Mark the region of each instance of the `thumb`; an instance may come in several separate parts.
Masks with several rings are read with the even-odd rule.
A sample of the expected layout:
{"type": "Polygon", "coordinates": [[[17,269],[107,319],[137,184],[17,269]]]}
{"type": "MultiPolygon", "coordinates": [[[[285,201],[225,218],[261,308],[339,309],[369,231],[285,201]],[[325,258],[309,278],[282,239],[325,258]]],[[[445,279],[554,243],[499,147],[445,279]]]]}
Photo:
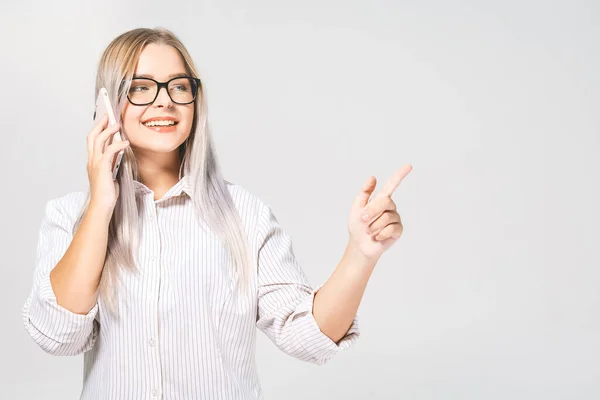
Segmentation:
{"type": "Polygon", "coordinates": [[[377,179],[371,175],[363,185],[360,192],[357,196],[355,202],[355,207],[364,208],[367,204],[375,188],[377,183],[377,179]]]}

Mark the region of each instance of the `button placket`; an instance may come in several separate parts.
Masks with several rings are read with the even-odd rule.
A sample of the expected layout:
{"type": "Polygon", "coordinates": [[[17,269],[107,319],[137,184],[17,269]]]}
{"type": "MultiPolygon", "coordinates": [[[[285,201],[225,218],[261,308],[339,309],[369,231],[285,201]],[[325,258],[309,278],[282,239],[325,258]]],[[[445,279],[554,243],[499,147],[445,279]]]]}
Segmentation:
{"type": "Polygon", "coordinates": [[[153,319],[147,341],[149,351],[153,366],[153,381],[155,386],[151,386],[152,399],[161,398],[160,382],[162,378],[162,374],[160,362],[159,351],[157,344],[158,332],[158,294],[160,283],[160,273],[156,263],[160,258],[160,244],[161,240],[158,219],[158,206],[152,197],[150,200],[150,211],[147,215],[150,240],[149,247],[152,252],[148,258],[149,262],[153,265],[148,269],[151,271],[152,287],[152,299],[153,305],[152,307],[153,319]]]}
{"type": "MultiPolygon", "coordinates": [[[[153,200],[152,202],[153,214],[149,214],[148,219],[150,223],[155,230],[158,238],[157,240],[160,240],[158,231],[159,229],[157,222],[158,221],[157,214],[158,210],[158,206],[153,200]]],[[[149,257],[152,262],[156,262],[158,260],[158,256],[159,255],[155,254],[149,257]]]]}

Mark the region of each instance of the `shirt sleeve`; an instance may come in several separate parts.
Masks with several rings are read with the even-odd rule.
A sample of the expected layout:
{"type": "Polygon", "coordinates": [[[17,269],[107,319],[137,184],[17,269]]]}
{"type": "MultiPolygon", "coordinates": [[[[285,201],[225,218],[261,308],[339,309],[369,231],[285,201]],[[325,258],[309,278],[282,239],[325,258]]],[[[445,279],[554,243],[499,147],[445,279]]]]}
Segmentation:
{"type": "Polygon", "coordinates": [[[313,315],[314,296],[320,288],[314,289],[310,286],[305,274],[294,255],[290,236],[281,226],[268,205],[259,221],[259,239],[261,243],[258,254],[258,305],[257,326],[279,349],[296,358],[320,365],[324,364],[334,357],[336,353],[353,345],[360,335],[357,315],[345,335],[336,343],[321,331],[313,315]]]}
{"type": "Polygon", "coordinates": [[[74,313],[58,304],[50,282],[50,272],[62,258],[72,240],[72,227],[75,221],[60,204],[60,199],[53,199],[46,203],[45,215],[41,223],[38,237],[33,285],[30,294],[22,308],[22,318],[26,329],[35,342],[46,352],[53,355],[76,355],[90,350],[98,336],[98,322],[94,320],[99,308],[97,302],[86,315],[74,313]]]}

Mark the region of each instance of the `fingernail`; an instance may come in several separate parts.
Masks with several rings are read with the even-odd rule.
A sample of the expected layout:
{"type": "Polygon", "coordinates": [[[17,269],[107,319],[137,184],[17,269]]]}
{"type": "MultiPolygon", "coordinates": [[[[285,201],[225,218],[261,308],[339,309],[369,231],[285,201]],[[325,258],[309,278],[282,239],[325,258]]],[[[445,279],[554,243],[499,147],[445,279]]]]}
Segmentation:
{"type": "Polygon", "coordinates": [[[368,220],[368,213],[367,215],[366,213],[362,215],[362,220],[364,221],[368,220]]]}

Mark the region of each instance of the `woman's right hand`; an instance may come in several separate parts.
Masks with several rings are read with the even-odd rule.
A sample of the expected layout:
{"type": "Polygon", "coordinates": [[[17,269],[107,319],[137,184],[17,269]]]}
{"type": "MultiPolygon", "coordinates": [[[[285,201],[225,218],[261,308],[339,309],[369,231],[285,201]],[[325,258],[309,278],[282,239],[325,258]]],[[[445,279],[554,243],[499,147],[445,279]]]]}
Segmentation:
{"type": "Polygon", "coordinates": [[[119,131],[120,127],[119,123],[107,127],[108,123],[108,116],[105,116],[95,124],[87,137],[87,145],[88,155],[87,170],[90,187],[91,199],[89,204],[106,212],[111,217],[119,194],[119,189],[118,180],[113,180],[112,166],[115,155],[121,150],[129,146],[129,141],[116,141],[105,148],[105,144],[110,137],[119,131]]]}

